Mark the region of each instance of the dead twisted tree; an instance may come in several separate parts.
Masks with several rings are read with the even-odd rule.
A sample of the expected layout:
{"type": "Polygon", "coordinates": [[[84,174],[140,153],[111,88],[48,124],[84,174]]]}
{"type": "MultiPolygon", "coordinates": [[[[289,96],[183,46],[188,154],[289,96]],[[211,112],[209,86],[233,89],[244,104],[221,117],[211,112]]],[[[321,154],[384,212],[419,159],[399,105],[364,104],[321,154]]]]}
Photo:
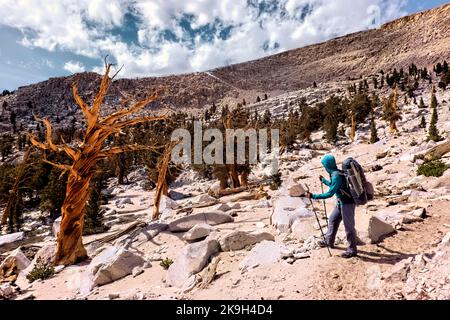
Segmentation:
{"type": "Polygon", "coordinates": [[[30,135],[30,140],[33,145],[41,149],[56,152],[64,152],[73,160],[71,165],[54,163],[43,160],[69,174],[66,189],[66,196],[62,208],[62,221],[57,240],[57,248],[55,264],[70,265],[87,258],[87,253],[82,242],[82,236],[84,221],[84,211],[89,194],[89,184],[95,172],[95,165],[99,161],[124,152],[153,149],[152,147],[135,145],[129,145],[117,147],[105,147],[105,141],[111,134],[121,134],[123,129],[133,125],[149,121],[164,120],[166,116],[154,117],[142,117],[130,118],[129,116],[141,110],[150,103],[156,100],[157,96],[156,92],[152,94],[146,99],[138,102],[128,109],[124,107],[109,115],[102,117],[100,111],[102,104],[116,74],[109,78],[111,64],[105,62],[106,69],[101,81],[99,90],[90,108],[85,101],[79,96],[77,82],[73,84],[72,90],[75,101],[81,109],[86,121],[86,128],[81,141],[77,142],[73,147],[62,140],[62,145],[55,145],[52,141],[52,127],[48,119],[42,119],[46,129],[46,142],[39,142],[34,135],[30,135]]]}
{"type": "Polygon", "coordinates": [[[173,141],[167,145],[160,161],[158,165],[158,178],[157,180],[155,196],[153,209],[152,220],[158,219],[160,215],[159,208],[162,195],[168,196],[168,189],[166,177],[168,172],[171,158],[171,153],[173,149],[180,141],[173,141]]]}

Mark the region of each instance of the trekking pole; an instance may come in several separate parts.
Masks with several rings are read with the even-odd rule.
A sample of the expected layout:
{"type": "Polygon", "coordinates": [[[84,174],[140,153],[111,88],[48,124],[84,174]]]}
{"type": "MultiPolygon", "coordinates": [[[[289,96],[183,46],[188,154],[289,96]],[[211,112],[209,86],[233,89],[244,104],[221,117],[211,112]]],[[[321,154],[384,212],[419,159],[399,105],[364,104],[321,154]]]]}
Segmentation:
{"type": "MultiPolygon", "coordinates": [[[[323,199],[323,204],[325,215],[325,216],[327,227],[328,229],[328,219],[326,206],[325,199],[323,199]]],[[[321,180],[321,189],[323,195],[324,191],[323,183],[321,180]]]]}
{"type": "Polygon", "coordinates": [[[330,249],[326,240],[326,238],[322,228],[317,214],[315,208],[311,199],[310,198],[310,202],[314,213],[318,224],[322,235],[328,251],[330,256],[331,258],[332,256],[330,249]]]}
{"type": "MultiPolygon", "coordinates": [[[[311,206],[312,206],[313,212],[316,218],[320,230],[324,240],[325,245],[326,244],[328,252],[331,258],[332,256],[330,249],[326,240],[326,238],[322,228],[316,211],[311,198],[309,198],[311,206]]],[[[307,187],[307,190],[309,194],[309,187],[307,187]]]]}

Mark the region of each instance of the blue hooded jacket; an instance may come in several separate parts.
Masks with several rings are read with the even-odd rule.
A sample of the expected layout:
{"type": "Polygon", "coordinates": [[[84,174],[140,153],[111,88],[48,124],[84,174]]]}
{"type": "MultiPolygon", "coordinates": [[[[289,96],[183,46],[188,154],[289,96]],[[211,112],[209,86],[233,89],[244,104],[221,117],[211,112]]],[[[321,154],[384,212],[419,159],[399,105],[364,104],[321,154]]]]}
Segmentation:
{"type": "MultiPolygon", "coordinates": [[[[348,189],[343,173],[337,168],[336,161],[333,155],[327,154],[322,158],[321,162],[324,167],[331,177],[331,181],[326,180],[328,179],[323,179],[322,182],[328,186],[329,186],[329,190],[322,194],[312,194],[311,198],[317,200],[322,199],[326,199],[331,198],[334,194],[340,200],[345,203],[352,203],[353,200],[342,192],[342,189],[348,189]]],[[[348,195],[349,191],[346,190],[348,195]]]]}

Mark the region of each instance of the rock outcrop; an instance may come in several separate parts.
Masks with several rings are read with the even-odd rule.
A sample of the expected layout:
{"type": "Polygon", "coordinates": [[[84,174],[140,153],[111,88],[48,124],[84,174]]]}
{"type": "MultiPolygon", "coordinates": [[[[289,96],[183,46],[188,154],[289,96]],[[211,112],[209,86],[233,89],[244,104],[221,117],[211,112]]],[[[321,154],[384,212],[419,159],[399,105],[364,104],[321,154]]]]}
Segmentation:
{"type": "Polygon", "coordinates": [[[267,232],[253,232],[237,231],[233,231],[219,238],[219,240],[221,251],[234,251],[243,249],[248,246],[253,245],[260,242],[265,240],[270,241],[274,241],[275,239],[273,235],[267,232]]]}
{"type": "Polygon", "coordinates": [[[206,265],[211,256],[219,251],[219,244],[217,240],[213,239],[205,239],[207,240],[187,245],[169,268],[168,270],[166,282],[170,285],[176,287],[181,288],[191,276],[201,271],[206,265]]]}
{"type": "Polygon", "coordinates": [[[172,232],[183,232],[189,230],[197,224],[204,223],[208,224],[212,226],[225,223],[232,222],[233,218],[229,215],[221,212],[207,212],[203,213],[200,213],[186,216],[173,221],[169,225],[169,230],[172,232]]]}

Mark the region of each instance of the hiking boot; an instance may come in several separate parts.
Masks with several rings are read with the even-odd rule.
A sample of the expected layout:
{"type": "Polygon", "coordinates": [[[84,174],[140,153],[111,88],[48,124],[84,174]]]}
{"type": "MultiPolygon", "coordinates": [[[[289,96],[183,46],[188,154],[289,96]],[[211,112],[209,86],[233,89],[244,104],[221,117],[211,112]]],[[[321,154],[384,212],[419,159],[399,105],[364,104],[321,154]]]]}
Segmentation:
{"type": "Polygon", "coordinates": [[[326,242],[323,240],[319,240],[317,243],[318,246],[322,248],[328,247],[330,248],[334,248],[334,245],[328,245],[327,242],[326,242]]]}
{"type": "Polygon", "coordinates": [[[342,252],[341,257],[346,259],[350,258],[358,256],[357,255],[357,253],[355,252],[351,252],[347,251],[343,253],[342,252]]]}

